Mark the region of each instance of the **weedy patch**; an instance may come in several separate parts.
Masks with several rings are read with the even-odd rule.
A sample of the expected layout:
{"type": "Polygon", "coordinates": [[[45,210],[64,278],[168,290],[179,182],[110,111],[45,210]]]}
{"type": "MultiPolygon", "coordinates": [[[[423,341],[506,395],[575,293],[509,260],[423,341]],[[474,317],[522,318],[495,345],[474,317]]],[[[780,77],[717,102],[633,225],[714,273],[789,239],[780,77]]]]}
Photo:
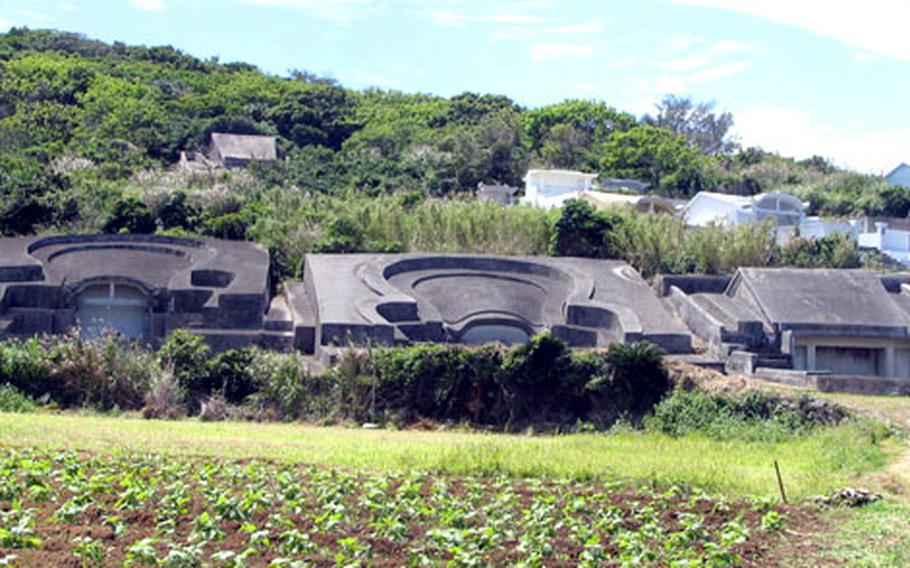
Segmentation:
{"type": "Polygon", "coordinates": [[[490,565],[558,566],[649,565],[700,566],[769,565],[768,550],[791,519],[803,514],[797,509],[774,506],[766,500],[725,500],[672,486],[659,488],[573,481],[439,476],[426,473],[374,473],[255,461],[231,461],[125,454],[106,456],[64,451],[0,450],[0,557],[31,565],[227,566],[490,565]]]}

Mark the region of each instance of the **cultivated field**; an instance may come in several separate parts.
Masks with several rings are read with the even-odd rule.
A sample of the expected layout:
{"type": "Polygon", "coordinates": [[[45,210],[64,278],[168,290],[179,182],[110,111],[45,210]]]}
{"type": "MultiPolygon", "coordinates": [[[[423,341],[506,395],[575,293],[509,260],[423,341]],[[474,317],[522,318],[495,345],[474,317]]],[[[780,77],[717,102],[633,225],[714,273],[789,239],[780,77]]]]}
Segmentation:
{"type": "Polygon", "coordinates": [[[905,566],[910,548],[907,508],[896,498],[858,510],[822,509],[802,504],[805,498],[882,477],[900,457],[903,439],[873,440],[876,430],[860,423],[824,428],[779,442],[718,441],[701,435],[674,436],[626,431],[558,436],[530,436],[447,431],[371,430],[279,424],[172,422],[95,415],[34,413],[0,415],[0,511],[0,557],[15,565],[158,565],[162,566],[357,565],[572,565],[759,566],[828,565],[905,566]],[[780,462],[791,506],[781,505],[772,461],[780,462]]]}
{"type": "Polygon", "coordinates": [[[0,453],[0,469],[5,473],[0,498],[14,504],[2,515],[7,529],[0,531],[0,544],[23,563],[40,565],[91,564],[103,561],[114,564],[189,566],[205,561],[217,565],[259,564],[288,565],[293,557],[318,565],[389,565],[452,563],[461,566],[516,564],[578,565],[626,564],[722,565],[761,562],[766,541],[776,538],[788,511],[767,501],[725,500],[672,487],[634,489],[616,484],[468,476],[454,478],[423,473],[368,473],[289,464],[129,455],[89,456],[73,452],[11,451],[0,453]]]}

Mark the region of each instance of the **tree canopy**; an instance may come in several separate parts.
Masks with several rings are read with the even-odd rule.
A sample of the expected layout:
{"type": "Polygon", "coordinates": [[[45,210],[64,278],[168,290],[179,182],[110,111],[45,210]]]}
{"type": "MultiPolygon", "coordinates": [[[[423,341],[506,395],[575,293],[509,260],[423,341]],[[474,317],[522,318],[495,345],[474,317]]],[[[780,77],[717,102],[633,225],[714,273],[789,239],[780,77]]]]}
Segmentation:
{"type": "MultiPolygon", "coordinates": [[[[180,223],[157,219],[158,229],[210,230],[213,234],[244,236],[266,206],[255,192],[276,187],[309,195],[379,196],[394,193],[447,197],[473,191],[480,182],[519,185],[528,167],[576,169],[609,177],[634,178],[651,183],[653,191],[674,196],[690,196],[699,190],[788,191],[812,200],[816,212],[827,214],[908,214],[910,200],[904,190],[888,189],[881,178],[841,171],[819,156],[799,162],[754,148],[739,149],[728,133],[733,120],[729,113],[715,111],[713,104],[670,95],[658,104],[656,116],[639,119],[602,101],[574,100],[528,109],[503,95],[467,92],[451,97],[373,89],[353,90],[304,70],[291,70],[286,77],[264,73],[251,64],[198,59],[170,46],[147,47],[95,41],[74,33],[18,28],[0,36],[0,231],[10,235],[51,227],[94,230],[105,226],[106,220],[137,216],[135,180],[150,171],[161,177],[177,162],[180,150],[204,150],[213,131],[275,135],[282,161],[251,168],[252,182],[244,182],[246,194],[210,200],[213,205],[192,204],[198,210],[180,223]]],[[[153,213],[165,198],[144,196],[153,213]]],[[[109,224],[110,230],[128,230],[132,225],[109,224]]]]}

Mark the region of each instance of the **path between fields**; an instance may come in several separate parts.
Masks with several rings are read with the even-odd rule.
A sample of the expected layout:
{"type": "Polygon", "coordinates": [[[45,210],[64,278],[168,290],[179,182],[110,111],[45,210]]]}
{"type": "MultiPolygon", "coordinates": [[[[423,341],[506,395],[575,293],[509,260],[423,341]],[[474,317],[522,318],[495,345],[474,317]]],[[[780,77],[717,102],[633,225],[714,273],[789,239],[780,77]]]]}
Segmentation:
{"type": "Polygon", "coordinates": [[[886,423],[904,434],[904,439],[900,440],[902,448],[884,469],[863,476],[858,479],[859,484],[880,488],[892,498],[910,506],[910,397],[885,397],[853,395],[823,395],[822,396],[839,403],[862,416],[886,423]]]}
{"type": "MultiPolygon", "coordinates": [[[[835,402],[866,418],[885,423],[903,434],[903,438],[898,441],[902,449],[894,456],[886,467],[875,472],[858,477],[856,483],[858,488],[869,488],[887,493],[889,497],[905,505],[910,505],[910,396],[880,396],[810,391],[813,396],[835,402]]],[[[804,392],[803,389],[797,389],[764,383],[751,383],[746,379],[746,385],[755,388],[787,392],[804,392]]]]}

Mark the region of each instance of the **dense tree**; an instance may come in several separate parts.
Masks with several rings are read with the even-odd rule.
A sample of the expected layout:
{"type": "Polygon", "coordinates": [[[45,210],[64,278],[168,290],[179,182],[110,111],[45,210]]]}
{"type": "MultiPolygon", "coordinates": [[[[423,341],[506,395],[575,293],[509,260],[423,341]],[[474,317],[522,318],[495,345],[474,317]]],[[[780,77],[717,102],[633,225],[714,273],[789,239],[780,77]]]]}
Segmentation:
{"type": "Polygon", "coordinates": [[[713,102],[693,102],[691,98],[672,95],[666,95],[656,106],[658,111],[655,117],[645,116],[643,122],[669,130],[683,137],[693,146],[705,154],[710,155],[736,150],[737,144],[729,138],[729,131],[733,124],[733,115],[728,112],[715,113],[713,102]]]}
{"type": "Polygon", "coordinates": [[[273,122],[279,133],[301,147],[313,144],[323,145],[338,151],[346,139],[361,126],[355,119],[355,101],[344,88],[319,84],[310,86],[304,89],[286,92],[274,107],[266,113],[266,117],[273,122]]]}
{"type": "Polygon", "coordinates": [[[0,156],[0,234],[5,236],[32,233],[40,226],[53,223],[67,207],[63,193],[66,188],[66,181],[36,159],[17,156],[0,156]]]}
{"type": "MultiPolygon", "coordinates": [[[[818,157],[798,162],[757,148],[728,153],[730,116],[684,98],[672,97],[662,101],[657,116],[640,123],[633,116],[596,101],[571,100],[526,110],[506,96],[467,92],[450,98],[375,89],[355,91],[307,71],[292,71],[287,78],[268,74],[249,64],[201,60],[169,46],[150,47],[102,43],[76,34],[19,28],[0,37],[0,232],[18,234],[55,226],[78,231],[100,230],[117,203],[124,203],[121,216],[149,220],[137,203],[147,205],[156,230],[191,231],[210,236],[256,239],[269,247],[285,275],[294,273],[296,260],[325,236],[325,245],[347,247],[339,229],[332,244],[331,219],[345,217],[343,210],[312,214],[307,202],[348,204],[387,193],[429,196],[464,195],[481,182],[500,182],[518,186],[528,166],[567,168],[649,181],[657,191],[684,197],[702,189],[793,192],[812,202],[812,211],[828,215],[907,215],[910,205],[906,191],[889,188],[882,178],[846,172],[818,157]],[[182,149],[204,149],[213,131],[274,135],[284,161],[253,166],[246,172],[189,175],[168,173],[182,149]],[[308,212],[297,217],[285,210],[308,212]]],[[[380,236],[370,233],[354,244],[374,251],[399,247],[407,236],[393,232],[380,236]]],[[[588,242],[590,254],[604,254],[600,243],[588,242]]],[[[133,230],[126,224],[112,223],[109,230],[133,230]]],[[[503,212],[484,208],[481,215],[498,216],[503,212]]],[[[151,229],[144,220],[136,230],[151,229]]]]}
{"type": "Polygon", "coordinates": [[[601,169],[607,175],[637,179],[648,182],[655,188],[670,194],[683,196],[690,195],[709,187],[704,168],[703,157],[680,136],[663,128],[650,125],[642,125],[614,135],[603,144],[602,150],[601,169]]]}
{"type": "Polygon", "coordinates": [[[596,150],[600,144],[615,134],[632,128],[636,123],[634,117],[599,102],[574,100],[527,111],[521,116],[532,152],[537,152],[544,164],[556,167],[589,170],[596,168],[597,157],[596,150]]]}

